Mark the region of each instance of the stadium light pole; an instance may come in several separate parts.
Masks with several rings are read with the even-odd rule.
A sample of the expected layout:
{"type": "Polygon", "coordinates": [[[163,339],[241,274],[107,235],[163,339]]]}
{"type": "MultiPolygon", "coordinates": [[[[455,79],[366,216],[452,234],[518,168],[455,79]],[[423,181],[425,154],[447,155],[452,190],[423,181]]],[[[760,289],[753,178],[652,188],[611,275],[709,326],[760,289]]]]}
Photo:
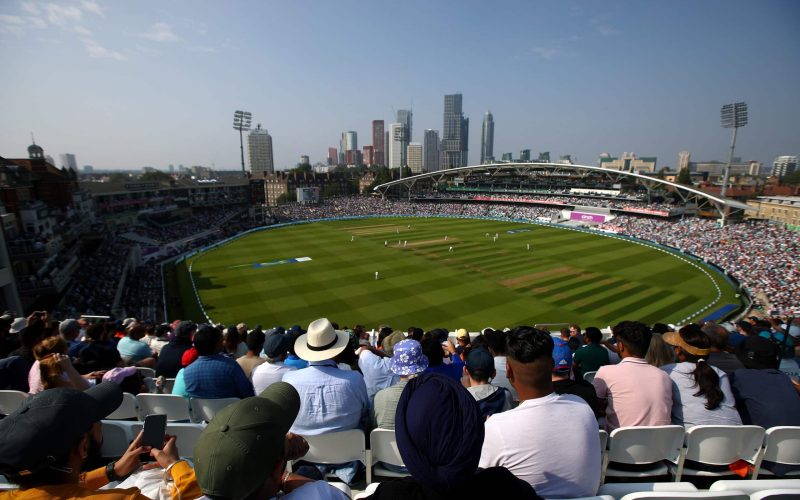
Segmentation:
{"type": "Polygon", "coordinates": [[[731,144],[730,145],[728,158],[724,172],[723,181],[721,191],[721,195],[723,198],[726,194],[731,165],[733,157],[738,128],[745,126],[748,121],[748,113],[747,104],[743,102],[737,102],[739,103],[727,104],[721,107],[721,124],[723,128],[733,128],[731,144]]]}
{"type": "Polygon", "coordinates": [[[240,139],[241,164],[243,175],[246,175],[243,148],[243,140],[242,131],[250,131],[252,116],[250,112],[236,110],[234,114],[233,128],[239,131],[240,139]]]}

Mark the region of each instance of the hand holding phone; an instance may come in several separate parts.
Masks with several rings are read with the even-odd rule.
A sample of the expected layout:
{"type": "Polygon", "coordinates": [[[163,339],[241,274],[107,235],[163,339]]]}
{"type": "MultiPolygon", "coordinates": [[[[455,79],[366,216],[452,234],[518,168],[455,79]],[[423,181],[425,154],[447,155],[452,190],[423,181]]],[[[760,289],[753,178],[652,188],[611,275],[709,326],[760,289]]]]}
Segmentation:
{"type": "Polygon", "coordinates": [[[167,420],[167,415],[163,414],[150,414],[145,417],[143,429],[142,446],[147,446],[152,448],[161,449],[164,447],[164,442],[167,420]]]}

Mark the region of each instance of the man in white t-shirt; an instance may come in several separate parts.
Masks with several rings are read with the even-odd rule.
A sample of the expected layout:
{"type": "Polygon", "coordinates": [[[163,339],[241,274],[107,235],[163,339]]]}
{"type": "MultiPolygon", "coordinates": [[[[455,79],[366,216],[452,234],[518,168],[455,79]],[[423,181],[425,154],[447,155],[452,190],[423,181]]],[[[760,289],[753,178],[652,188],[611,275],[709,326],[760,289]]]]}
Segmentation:
{"type": "Polygon", "coordinates": [[[288,372],[296,369],[296,367],[284,365],[284,361],[288,355],[288,351],[292,341],[289,335],[276,333],[272,333],[268,339],[264,342],[263,352],[268,361],[257,366],[253,369],[251,378],[254,388],[255,394],[259,394],[275,382],[281,381],[283,376],[288,372]]]}
{"type": "Polygon", "coordinates": [[[554,365],[552,354],[554,342],[549,333],[526,326],[520,326],[508,333],[506,341],[507,371],[508,380],[516,389],[521,402],[517,408],[491,416],[485,423],[485,437],[479,467],[504,466],[516,476],[532,485],[539,496],[550,498],[595,496],[600,483],[601,461],[597,422],[591,409],[582,399],[572,395],[558,395],[554,393],[551,376],[554,365]]]}
{"type": "Polygon", "coordinates": [[[493,357],[495,370],[496,374],[493,380],[493,385],[504,388],[510,391],[514,401],[520,401],[515,388],[510,383],[507,377],[506,370],[507,361],[506,360],[506,338],[507,332],[486,328],[482,332],[487,341],[489,350],[493,357]]]}

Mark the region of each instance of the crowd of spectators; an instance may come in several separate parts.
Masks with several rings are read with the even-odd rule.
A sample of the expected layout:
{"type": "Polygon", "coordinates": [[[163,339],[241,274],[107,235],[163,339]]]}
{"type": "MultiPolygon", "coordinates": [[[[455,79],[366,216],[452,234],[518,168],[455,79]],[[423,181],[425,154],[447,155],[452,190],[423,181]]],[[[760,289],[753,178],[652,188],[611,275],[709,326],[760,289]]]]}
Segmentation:
{"type": "MultiPolygon", "coordinates": [[[[403,465],[395,467],[407,477],[370,484],[365,493],[369,499],[409,498],[446,499],[483,497],[490,492],[502,497],[526,499],[583,497],[598,494],[602,466],[597,429],[667,425],[756,425],[766,428],[800,423],[800,385],[782,371],[785,360],[795,363],[796,351],[786,354],[775,338],[800,337],[800,323],[754,317],[737,325],[735,332],[713,323],[685,325],[677,331],[665,325],[624,321],[613,327],[610,336],[598,342],[594,326],[583,332],[577,324],[556,334],[529,326],[500,329],[488,328],[476,335],[457,330],[454,343],[447,330],[410,327],[405,331],[382,324],[373,338],[360,325],[351,330],[322,317],[302,329],[227,327],[181,321],[156,325],[129,318],[120,322],[90,324],[72,319],[56,324],[43,312],[24,318],[0,317],[0,341],[12,349],[0,362],[1,387],[36,393],[0,421],[0,473],[23,490],[0,493],[0,498],[87,497],[122,494],[123,490],[95,489],[143,472],[138,455],[149,453],[156,462],[144,468],[164,468],[181,498],[247,498],[259,491],[266,499],[283,490],[286,498],[344,499],[341,492],[323,479],[330,472],[352,487],[364,477],[361,463],[323,464],[303,459],[309,448],[305,437],[349,430],[393,429],[403,465]],[[239,399],[217,413],[201,433],[193,452],[193,464],[181,460],[175,436],[166,436],[163,445],[143,446],[141,433],[117,462],[95,469],[88,465],[89,449],[99,444],[99,422],[121,404],[123,392],[148,391],[136,367],[154,367],[159,375],[175,377],[172,393],[187,397],[239,399]],[[668,354],[660,363],[647,359],[654,340],[668,345],[668,354]],[[591,358],[597,371],[591,384],[584,381],[581,372],[591,358]],[[507,391],[496,378],[499,362],[514,393],[507,391]],[[246,353],[238,355],[228,348],[245,339],[246,353]],[[606,356],[580,356],[583,350],[606,349],[606,356]],[[285,471],[285,460],[293,460],[293,472],[285,471]],[[253,366],[250,377],[243,366],[253,366]]],[[[783,464],[765,463],[761,465],[780,477],[793,469],[783,464]]],[[[136,490],[124,490],[130,498],[142,498],[136,490]]],[[[159,380],[154,391],[164,390],[159,380]]]]}
{"type": "Polygon", "coordinates": [[[200,208],[194,208],[190,217],[179,219],[168,224],[143,223],[126,227],[127,231],[150,240],[160,245],[165,245],[185,239],[204,231],[213,230],[223,226],[230,219],[234,218],[242,213],[243,209],[241,205],[230,207],[200,208]]]}
{"type": "Polygon", "coordinates": [[[443,195],[439,192],[436,197],[442,199],[477,199],[508,200],[531,203],[558,204],[572,206],[583,206],[608,208],[616,210],[637,209],[643,209],[664,211],[679,208],[675,205],[649,202],[645,199],[634,199],[610,197],[603,197],[599,198],[586,196],[572,196],[568,194],[539,195],[506,193],[478,194],[453,194],[443,195]]]}
{"type": "Polygon", "coordinates": [[[701,257],[727,271],[741,283],[757,300],[767,302],[762,305],[783,315],[800,311],[800,266],[797,261],[800,254],[800,232],[761,222],[748,222],[721,227],[716,220],[693,218],[671,221],[666,221],[630,216],[620,216],[600,227],[613,230],[626,235],[674,247],[701,257]]]}

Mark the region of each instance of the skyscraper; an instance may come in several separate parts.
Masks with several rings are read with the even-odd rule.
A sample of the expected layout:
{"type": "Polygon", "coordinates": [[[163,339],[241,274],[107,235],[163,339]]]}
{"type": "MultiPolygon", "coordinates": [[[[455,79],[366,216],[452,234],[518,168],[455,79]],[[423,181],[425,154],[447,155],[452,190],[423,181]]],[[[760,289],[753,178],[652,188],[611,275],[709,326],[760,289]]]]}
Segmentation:
{"type": "Polygon", "coordinates": [[[407,147],[407,165],[413,174],[418,174],[422,173],[423,155],[423,145],[419,143],[409,143],[407,147]]]}
{"type": "Polygon", "coordinates": [[[522,162],[530,162],[531,160],[531,150],[529,149],[524,149],[520,151],[519,161],[522,162]]]}
{"type": "Polygon", "coordinates": [[[364,165],[371,166],[375,164],[375,159],[374,146],[370,145],[363,147],[362,154],[362,160],[364,165]]]}
{"type": "Polygon", "coordinates": [[[60,157],[61,163],[61,167],[66,167],[69,171],[69,169],[77,171],[77,164],[75,155],[67,153],[65,154],[61,154],[60,157]]]}
{"type": "Polygon", "coordinates": [[[491,163],[494,159],[493,152],[494,126],[493,115],[487,110],[484,116],[482,127],[481,158],[481,164],[491,163]]]}
{"type": "Polygon", "coordinates": [[[468,136],[469,120],[463,116],[462,107],[462,94],[453,94],[444,96],[444,107],[443,134],[440,149],[440,168],[450,168],[467,166],[468,162],[468,136]]]}
{"type": "Polygon", "coordinates": [[[339,160],[338,155],[337,148],[330,147],[328,150],[327,163],[329,166],[333,166],[337,165],[339,160]]]}
{"type": "Polygon", "coordinates": [[[689,151],[681,151],[678,155],[678,163],[676,171],[679,172],[684,169],[684,168],[688,170],[691,156],[689,151]]]}
{"type": "Polygon", "coordinates": [[[389,146],[389,168],[397,168],[408,165],[406,156],[407,152],[407,144],[406,139],[407,135],[407,131],[404,124],[400,123],[394,123],[390,125],[389,135],[390,139],[389,146]]]}
{"type": "Polygon", "coordinates": [[[437,171],[439,170],[439,134],[437,130],[427,129],[424,134],[423,153],[424,154],[423,167],[424,171],[428,172],[437,171]]]}
{"type": "Polygon", "coordinates": [[[385,156],[384,131],[384,120],[372,120],[372,144],[374,153],[373,163],[377,165],[385,165],[385,156]]]}
{"type": "Polygon", "coordinates": [[[251,173],[261,173],[265,172],[270,173],[274,173],[274,162],[272,140],[266,129],[262,129],[259,123],[257,128],[251,131],[248,136],[248,145],[250,169],[251,173]]]}
{"type": "Polygon", "coordinates": [[[413,134],[412,124],[413,112],[410,110],[397,110],[397,122],[405,125],[407,134],[406,144],[410,143],[412,139],[412,132],[413,134]]]}
{"type": "Polygon", "coordinates": [[[774,160],[771,173],[772,176],[783,177],[791,174],[796,171],[798,163],[798,156],[779,156],[774,160]]]}

